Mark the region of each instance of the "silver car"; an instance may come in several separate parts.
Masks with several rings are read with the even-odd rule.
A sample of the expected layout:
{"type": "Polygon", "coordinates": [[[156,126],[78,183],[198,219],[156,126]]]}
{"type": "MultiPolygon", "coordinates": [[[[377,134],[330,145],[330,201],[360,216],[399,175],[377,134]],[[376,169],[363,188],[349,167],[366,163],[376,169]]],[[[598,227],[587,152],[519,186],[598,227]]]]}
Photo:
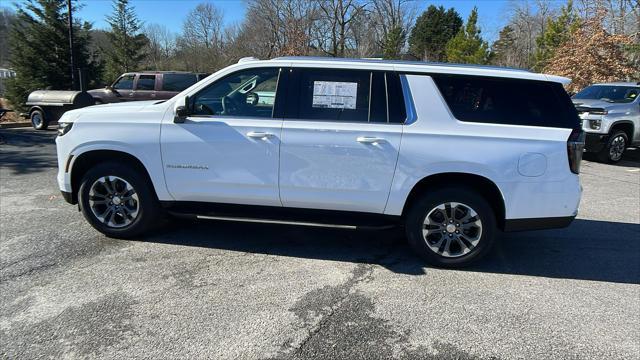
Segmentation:
{"type": "Polygon", "coordinates": [[[573,96],[572,100],[582,120],[582,126],[586,134],[586,140],[585,151],[595,152],[600,161],[613,163],[619,161],[627,147],[640,145],[640,82],[617,82],[597,84],[587,87],[573,96]]]}

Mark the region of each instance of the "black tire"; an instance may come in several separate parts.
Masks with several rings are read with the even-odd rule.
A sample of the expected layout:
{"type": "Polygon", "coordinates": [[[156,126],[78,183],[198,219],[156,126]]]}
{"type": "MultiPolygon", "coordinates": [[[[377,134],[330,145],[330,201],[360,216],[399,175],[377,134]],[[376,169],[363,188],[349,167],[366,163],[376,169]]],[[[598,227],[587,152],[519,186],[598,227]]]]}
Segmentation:
{"type": "Polygon", "coordinates": [[[152,186],[145,176],[131,167],[115,162],[105,162],[97,165],[90,169],[84,176],[82,180],[78,195],[80,208],[87,221],[97,230],[110,237],[117,238],[131,238],[146,232],[152,229],[156,226],[161,223],[163,213],[152,186]],[[89,195],[92,185],[98,180],[106,176],[113,176],[123,179],[131,185],[137,194],[137,214],[130,224],[122,227],[113,227],[106,224],[97,217],[91,207],[89,201],[89,195]]]}
{"type": "Polygon", "coordinates": [[[49,123],[43,111],[37,109],[30,112],[30,120],[34,129],[39,130],[44,130],[48,128],[49,123]]]}
{"type": "Polygon", "coordinates": [[[623,131],[617,130],[619,131],[613,131],[606,144],[603,148],[597,155],[599,161],[607,163],[615,163],[621,160],[628,145],[629,144],[627,134],[623,131]],[[612,149],[615,145],[616,149],[612,149]]]}
{"type": "MultiPolygon", "coordinates": [[[[452,187],[441,188],[427,193],[415,202],[408,211],[405,218],[405,229],[409,244],[415,251],[431,265],[448,268],[468,266],[479,260],[489,252],[492,246],[497,229],[496,224],[496,216],[488,201],[478,193],[462,186],[450,186],[452,187]],[[455,241],[451,242],[452,246],[458,246],[462,254],[457,257],[447,257],[432,250],[423,234],[424,222],[430,211],[442,203],[459,203],[474,210],[481,222],[481,230],[478,243],[465,255],[461,246],[455,241]]],[[[443,232],[441,236],[446,244],[447,235],[457,235],[443,232]]],[[[433,243],[438,242],[430,238],[433,243]]],[[[439,231],[433,234],[438,236],[439,231]]],[[[458,217],[464,216],[457,213],[458,217]]],[[[449,223],[445,219],[443,222],[449,223]]]]}

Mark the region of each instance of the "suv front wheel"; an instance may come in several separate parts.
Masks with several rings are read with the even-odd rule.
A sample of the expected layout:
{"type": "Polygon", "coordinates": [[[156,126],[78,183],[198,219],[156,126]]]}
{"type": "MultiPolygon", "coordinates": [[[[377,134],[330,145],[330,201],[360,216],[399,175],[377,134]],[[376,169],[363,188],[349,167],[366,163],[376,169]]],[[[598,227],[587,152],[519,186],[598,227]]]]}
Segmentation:
{"type": "Polygon", "coordinates": [[[428,193],[413,204],[409,211],[405,220],[406,233],[410,244],[414,250],[432,265],[443,267],[456,267],[467,266],[483,257],[490,250],[496,231],[496,221],[494,211],[484,197],[469,189],[462,187],[447,187],[428,193]]]}
{"type": "Polygon", "coordinates": [[[158,201],[150,186],[143,175],[129,167],[113,162],[107,162],[95,166],[88,171],[83,178],[79,191],[79,200],[81,209],[84,216],[94,228],[110,237],[121,238],[130,238],[149,230],[157,223],[161,213],[158,201]]]}

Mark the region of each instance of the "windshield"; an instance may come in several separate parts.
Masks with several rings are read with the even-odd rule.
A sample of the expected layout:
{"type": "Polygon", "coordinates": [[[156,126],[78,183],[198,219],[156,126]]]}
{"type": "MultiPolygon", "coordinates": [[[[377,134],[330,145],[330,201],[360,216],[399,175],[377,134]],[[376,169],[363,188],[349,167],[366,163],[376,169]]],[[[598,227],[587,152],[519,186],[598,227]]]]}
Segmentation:
{"type": "Polygon", "coordinates": [[[584,89],[572,97],[575,99],[590,99],[601,100],[613,103],[628,103],[633,101],[640,95],[640,87],[604,85],[593,85],[584,89]]]}

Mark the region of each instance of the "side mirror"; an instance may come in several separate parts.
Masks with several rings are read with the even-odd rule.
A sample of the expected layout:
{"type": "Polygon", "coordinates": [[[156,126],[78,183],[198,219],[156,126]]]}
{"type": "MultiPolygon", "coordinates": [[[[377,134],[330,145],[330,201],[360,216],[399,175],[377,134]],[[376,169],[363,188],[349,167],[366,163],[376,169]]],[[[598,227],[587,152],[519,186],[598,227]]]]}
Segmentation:
{"type": "Polygon", "coordinates": [[[184,105],[177,106],[175,110],[174,123],[184,123],[186,119],[189,115],[189,96],[185,97],[185,101],[184,105]]]}

